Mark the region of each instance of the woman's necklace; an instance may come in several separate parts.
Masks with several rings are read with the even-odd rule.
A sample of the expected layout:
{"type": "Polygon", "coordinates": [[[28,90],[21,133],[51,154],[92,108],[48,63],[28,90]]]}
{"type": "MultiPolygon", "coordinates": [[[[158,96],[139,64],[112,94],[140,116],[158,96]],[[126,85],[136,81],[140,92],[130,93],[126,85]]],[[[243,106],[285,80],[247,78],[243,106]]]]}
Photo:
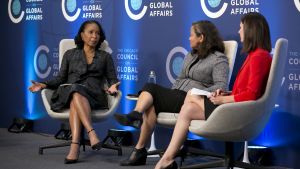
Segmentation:
{"type": "Polygon", "coordinates": [[[89,58],[94,58],[95,54],[94,52],[92,53],[87,54],[85,55],[89,58]]]}
{"type": "Polygon", "coordinates": [[[88,64],[91,64],[95,55],[95,52],[90,52],[92,53],[86,53],[85,56],[86,54],[86,59],[88,64]]]}

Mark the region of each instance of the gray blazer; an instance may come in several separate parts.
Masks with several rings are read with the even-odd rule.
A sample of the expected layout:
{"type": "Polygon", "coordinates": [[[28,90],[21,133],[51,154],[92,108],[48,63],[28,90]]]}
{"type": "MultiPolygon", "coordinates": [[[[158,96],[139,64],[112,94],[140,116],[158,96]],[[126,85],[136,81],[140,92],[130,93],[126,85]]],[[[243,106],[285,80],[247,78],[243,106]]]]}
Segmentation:
{"type": "Polygon", "coordinates": [[[228,59],[223,53],[216,51],[205,58],[197,60],[197,55],[195,54],[193,55],[190,53],[185,57],[183,67],[181,73],[173,85],[171,89],[177,89],[182,90],[188,92],[191,88],[196,88],[208,91],[215,91],[216,89],[220,89],[227,90],[228,86],[228,82],[229,66],[228,59]]]}

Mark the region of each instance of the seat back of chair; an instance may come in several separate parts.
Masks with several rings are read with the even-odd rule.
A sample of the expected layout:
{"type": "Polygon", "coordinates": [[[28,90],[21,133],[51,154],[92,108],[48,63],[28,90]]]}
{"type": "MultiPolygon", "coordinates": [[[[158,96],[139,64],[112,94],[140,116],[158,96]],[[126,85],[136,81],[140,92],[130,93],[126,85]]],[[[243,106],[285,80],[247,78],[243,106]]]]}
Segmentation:
{"type": "Polygon", "coordinates": [[[283,76],[284,78],[284,73],[287,57],[288,44],[288,40],[284,39],[285,38],[281,38],[276,41],[272,62],[269,75],[264,94],[263,95],[258,101],[259,103],[260,101],[262,105],[263,103],[264,111],[266,112],[264,116],[265,120],[266,121],[262,124],[263,128],[266,124],[276,103],[280,91],[282,80],[283,76]]]}
{"type": "MultiPolygon", "coordinates": [[[[64,53],[68,50],[76,47],[74,39],[63,39],[60,41],[59,48],[59,68],[60,68],[64,53]]],[[[107,41],[105,40],[104,40],[100,47],[100,50],[103,50],[111,54],[112,52],[111,48],[109,46],[107,41]]]]}
{"type": "Polygon", "coordinates": [[[228,57],[229,64],[229,68],[228,83],[230,82],[231,77],[234,66],[236,55],[238,47],[238,43],[237,42],[233,40],[228,40],[230,41],[224,41],[225,50],[224,54],[228,57]]]}

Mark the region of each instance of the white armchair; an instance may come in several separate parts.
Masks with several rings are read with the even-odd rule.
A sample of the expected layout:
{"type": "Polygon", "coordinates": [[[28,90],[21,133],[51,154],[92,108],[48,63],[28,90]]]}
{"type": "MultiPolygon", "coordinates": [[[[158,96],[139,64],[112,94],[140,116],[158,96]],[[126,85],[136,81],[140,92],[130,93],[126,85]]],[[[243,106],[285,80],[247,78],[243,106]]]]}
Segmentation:
{"type": "MultiPolygon", "coordinates": [[[[93,110],[91,113],[91,118],[93,122],[100,122],[106,120],[111,117],[116,110],[119,104],[122,94],[119,90],[115,96],[109,95],[107,95],[109,109],[105,109],[93,110]]],[[[51,118],[59,120],[64,122],[68,122],[69,118],[69,109],[66,109],[61,112],[58,113],[51,110],[50,105],[50,100],[52,95],[54,91],[49,89],[44,89],[41,93],[43,103],[48,114],[51,118]]],[[[73,39],[62,39],[59,45],[59,68],[64,54],[68,49],[70,49],[76,47],[73,39]]],[[[40,154],[43,154],[43,150],[45,149],[59,147],[66,146],[70,145],[70,142],[64,142],[66,143],[52,145],[44,146],[40,146],[39,151],[40,154]]],[[[110,145],[108,145],[104,143],[103,146],[105,148],[109,148],[117,150],[119,155],[123,153],[121,147],[110,145]]],[[[108,52],[109,53],[113,52],[112,51],[109,47],[107,41],[104,41],[101,46],[100,49],[108,52]]],[[[84,139],[84,134],[82,131],[82,139],[81,144],[83,145],[83,149],[85,144],[84,139]]],[[[103,139],[107,141],[107,138],[103,139]]]]}
{"type": "MultiPolygon", "coordinates": [[[[228,57],[229,65],[229,74],[228,79],[229,77],[228,83],[229,83],[232,73],[235,61],[237,51],[238,47],[238,43],[236,41],[232,40],[228,41],[224,41],[225,50],[224,54],[228,57]]],[[[178,113],[162,112],[161,111],[158,115],[157,119],[157,123],[162,126],[167,127],[172,127],[172,129],[175,125],[178,117],[178,113]]]]}
{"type": "Polygon", "coordinates": [[[219,167],[224,166],[230,168],[236,167],[245,168],[254,168],[258,169],[264,167],[252,165],[250,164],[238,161],[234,161],[233,156],[233,142],[240,142],[249,141],[258,135],[264,128],[270,117],[280,90],[281,82],[284,72],[285,63],[287,59],[288,40],[281,38],[276,41],[276,43],[271,67],[265,92],[259,100],[224,104],[216,108],[207,120],[193,120],[189,128],[189,131],[195,134],[205,138],[226,142],[226,154],[219,160],[214,162],[204,163],[196,165],[184,167],[182,168],[202,168],[219,167]]]}
{"type": "MultiPolygon", "coordinates": [[[[238,43],[236,41],[232,40],[228,41],[224,41],[225,50],[224,54],[228,57],[229,64],[229,68],[228,83],[230,81],[234,65],[237,51],[238,47],[238,43]]],[[[164,112],[160,112],[158,115],[157,120],[157,124],[164,127],[172,128],[175,126],[179,114],[178,113],[164,112]]],[[[148,154],[151,155],[158,154],[162,152],[162,150],[152,150],[154,151],[149,151],[148,154]]],[[[155,148],[154,138],[152,135],[151,143],[153,146],[155,148]]]]}

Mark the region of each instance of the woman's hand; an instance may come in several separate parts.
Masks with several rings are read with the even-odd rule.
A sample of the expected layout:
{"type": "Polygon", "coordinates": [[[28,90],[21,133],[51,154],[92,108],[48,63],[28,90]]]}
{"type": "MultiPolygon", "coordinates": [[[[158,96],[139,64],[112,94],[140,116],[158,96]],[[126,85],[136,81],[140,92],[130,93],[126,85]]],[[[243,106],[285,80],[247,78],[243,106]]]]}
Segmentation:
{"type": "Polygon", "coordinates": [[[224,91],[221,89],[217,89],[216,91],[212,92],[211,97],[222,96],[227,96],[231,94],[231,92],[229,91],[224,91]]]}
{"type": "Polygon", "coordinates": [[[234,96],[230,95],[231,96],[225,96],[220,95],[216,96],[213,96],[209,98],[212,103],[216,105],[221,105],[221,104],[234,102],[234,96]]]}
{"type": "Polygon", "coordinates": [[[29,90],[32,92],[36,92],[41,90],[47,87],[46,86],[46,85],[42,83],[36,82],[32,80],[31,81],[32,84],[29,88],[29,90]]]}
{"type": "Polygon", "coordinates": [[[118,90],[118,86],[120,85],[120,82],[116,82],[118,83],[111,85],[111,87],[106,90],[108,94],[112,95],[116,94],[118,90]]]}

